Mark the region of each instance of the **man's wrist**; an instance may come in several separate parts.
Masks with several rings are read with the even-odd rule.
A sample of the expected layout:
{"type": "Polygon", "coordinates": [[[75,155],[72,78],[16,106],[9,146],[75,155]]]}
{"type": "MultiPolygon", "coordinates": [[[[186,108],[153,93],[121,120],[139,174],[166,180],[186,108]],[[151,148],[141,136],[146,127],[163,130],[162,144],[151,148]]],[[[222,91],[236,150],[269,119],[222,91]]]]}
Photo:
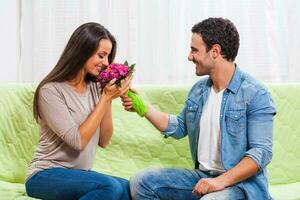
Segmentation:
{"type": "Polygon", "coordinates": [[[228,177],[224,174],[221,175],[217,177],[216,178],[217,181],[225,188],[230,186],[230,184],[228,180],[228,177]]]}

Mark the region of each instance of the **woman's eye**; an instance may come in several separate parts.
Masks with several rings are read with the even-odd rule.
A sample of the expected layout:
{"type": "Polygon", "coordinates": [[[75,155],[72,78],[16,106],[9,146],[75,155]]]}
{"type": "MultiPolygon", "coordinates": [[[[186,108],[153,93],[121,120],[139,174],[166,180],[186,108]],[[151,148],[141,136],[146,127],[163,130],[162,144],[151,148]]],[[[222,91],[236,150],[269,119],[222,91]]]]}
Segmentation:
{"type": "Polygon", "coordinates": [[[99,54],[98,55],[101,60],[102,58],[103,60],[104,56],[99,54]]]}

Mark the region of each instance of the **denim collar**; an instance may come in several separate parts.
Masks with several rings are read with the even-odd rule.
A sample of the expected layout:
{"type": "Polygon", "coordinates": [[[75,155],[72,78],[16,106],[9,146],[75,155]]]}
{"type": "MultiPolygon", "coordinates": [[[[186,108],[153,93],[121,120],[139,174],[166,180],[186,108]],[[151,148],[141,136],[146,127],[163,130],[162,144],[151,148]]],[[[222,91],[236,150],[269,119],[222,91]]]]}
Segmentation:
{"type": "MultiPolygon", "coordinates": [[[[229,86],[228,84],[227,89],[231,91],[231,92],[235,94],[238,90],[241,85],[242,81],[242,72],[236,64],[235,66],[235,70],[230,82],[229,81],[229,86]]],[[[211,87],[213,83],[212,82],[211,78],[208,78],[207,83],[206,81],[206,86],[209,87],[211,87]]]]}
{"type": "Polygon", "coordinates": [[[230,82],[229,83],[228,87],[226,88],[228,89],[235,94],[238,90],[242,83],[242,73],[238,66],[235,66],[235,71],[230,82]]]}

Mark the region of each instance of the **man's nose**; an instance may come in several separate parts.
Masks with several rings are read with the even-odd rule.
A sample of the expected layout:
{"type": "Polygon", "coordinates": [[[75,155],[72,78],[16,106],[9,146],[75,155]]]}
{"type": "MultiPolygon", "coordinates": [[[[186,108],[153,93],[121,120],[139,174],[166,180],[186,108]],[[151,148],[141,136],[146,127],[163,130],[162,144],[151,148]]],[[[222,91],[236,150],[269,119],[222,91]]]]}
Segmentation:
{"type": "Polygon", "coordinates": [[[188,58],[189,61],[193,61],[193,57],[191,53],[189,53],[188,58]]]}

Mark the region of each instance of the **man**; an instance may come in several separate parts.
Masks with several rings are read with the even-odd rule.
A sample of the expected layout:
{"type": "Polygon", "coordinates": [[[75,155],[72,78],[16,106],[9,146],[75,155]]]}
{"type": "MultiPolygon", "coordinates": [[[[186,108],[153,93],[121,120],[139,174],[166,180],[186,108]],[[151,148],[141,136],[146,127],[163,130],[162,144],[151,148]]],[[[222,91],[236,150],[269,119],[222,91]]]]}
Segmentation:
{"type": "MultiPolygon", "coordinates": [[[[195,169],[153,169],[141,171],[132,178],[130,184],[133,199],[172,199],[176,200],[187,199],[199,199],[203,200],[214,199],[235,199],[250,199],[261,200],[272,199],[268,191],[268,182],[266,172],[266,165],[270,163],[272,156],[272,135],[273,117],[276,112],[270,93],[257,81],[249,75],[241,71],[234,62],[239,46],[239,35],[233,23],[227,19],[219,18],[209,18],[197,24],[192,29],[191,50],[188,57],[196,66],[196,76],[208,75],[208,77],[199,80],[192,88],[189,93],[182,112],[177,116],[169,115],[158,110],[148,104],[148,111],[145,116],[151,123],[167,137],[169,136],[179,139],[188,135],[192,157],[195,164],[195,169]]],[[[127,97],[122,97],[123,105],[126,110],[132,110],[132,101],[127,97]]]]}

